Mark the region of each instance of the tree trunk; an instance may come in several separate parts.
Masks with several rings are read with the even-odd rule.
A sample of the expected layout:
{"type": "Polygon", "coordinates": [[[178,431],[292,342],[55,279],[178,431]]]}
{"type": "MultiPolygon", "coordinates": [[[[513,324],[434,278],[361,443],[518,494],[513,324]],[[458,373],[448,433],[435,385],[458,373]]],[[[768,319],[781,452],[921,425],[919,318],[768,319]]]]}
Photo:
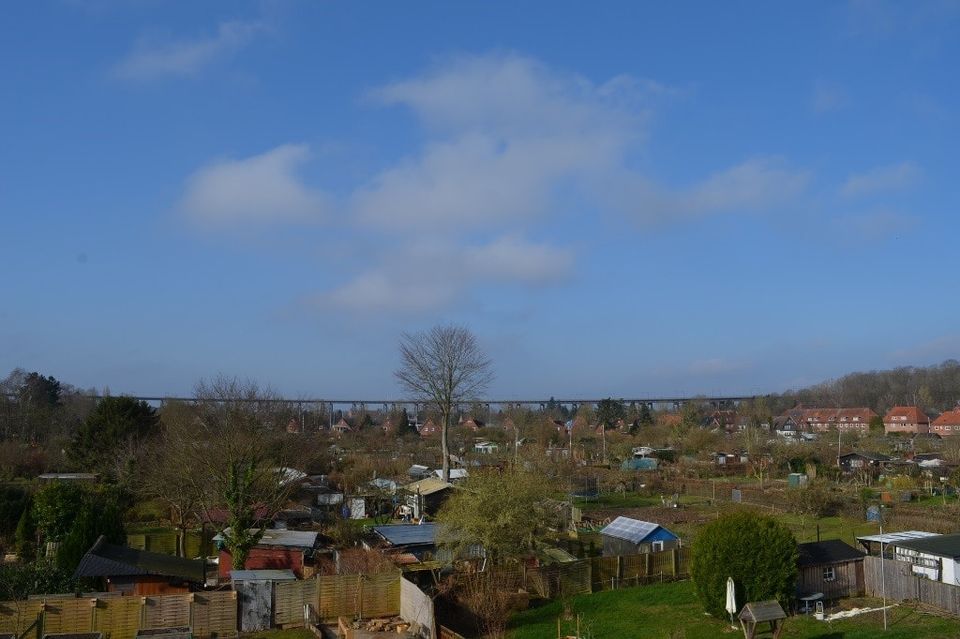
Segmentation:
{"type": "Polygon", "coordinates": [[[445,410],[442,416],[441,436],[442,458],[442,480],[449,483],[450,477],[450,460],[448,438],[448,433],[450,422],[450,410],[445,410]]]}

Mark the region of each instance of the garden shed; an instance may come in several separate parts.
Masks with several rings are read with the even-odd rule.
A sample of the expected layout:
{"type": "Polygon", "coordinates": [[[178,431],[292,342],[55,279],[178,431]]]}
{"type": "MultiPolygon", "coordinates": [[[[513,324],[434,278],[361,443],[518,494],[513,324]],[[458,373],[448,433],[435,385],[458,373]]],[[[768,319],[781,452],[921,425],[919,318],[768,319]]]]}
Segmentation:
{"type": "Polygon", "coordinates": [[[648,553],[674,549],[681,546],[680,538],[675,534],[657,523],[638,520],[623,516],[619,516],[600,531],[603,542],[603,556],[615,556],[648,553]]]}
{"type": "Polygon", "coordinates": [[[820,593],[827,601],[841,598],[863,596],[865,591],[863,553],[850,546],[841,540],[836,539],[818,542],[802,543],[798,545],[798,562],[799,573],[797,585],[797,595],[802,597],[820,593]]]}

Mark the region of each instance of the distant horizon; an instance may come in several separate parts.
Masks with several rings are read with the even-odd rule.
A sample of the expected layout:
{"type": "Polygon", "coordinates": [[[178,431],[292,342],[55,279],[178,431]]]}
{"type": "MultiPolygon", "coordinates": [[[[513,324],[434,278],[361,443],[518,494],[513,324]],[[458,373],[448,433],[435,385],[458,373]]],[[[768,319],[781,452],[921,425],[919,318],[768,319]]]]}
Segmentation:
{"type": "MultiPolygon", "coordinates": [[[[955,358],[948,357],[934,363],[923,365],[897,365],[889,368],[850,370],[805,386],[752,393],[728,392],[696,392],[688,394],[649,393],[641,394],[633,393],[619,394],[601,393],[593,395],[579,394],[569,394],[561,395],[554,393],[541,396],[536,395],[507,397],[488,394],[470,401],[500,405],[510,403],[538,403],[552,401],[563,404],[579,403],[607,399],[630,401],[654,401],[703,399],[743,399],[770,396],[780,396],[803,391],[853,375],[892,371],[903,368],[918,369],[937,367],[950,362],[958,362],[955,358]]],[[[95,397],[124,396],[154,399],[189,399],[193,397],[192,388],[198,381],[214,379],[218,375],[252,381],[278,395],[281,400],[309,402],[322,402],[339,404],[364,403],[375,405],[386,403],[416,403],[415,399],[402,399],[400,394],[366,395],[359,393],[339,396],[299,393],[288,393],[270,384],[268,380],[220,373],[195,379],[188,391],[161,393],[118,391],[111,387],[92,384],[78,384],[50,372],[19,366],[4,372],[0,371],[5,377],[18,368],[28,373],[36,372],[46,376],[52,376],[63,384],[68,384],[83,395],[92,390],[95,397]]]]}

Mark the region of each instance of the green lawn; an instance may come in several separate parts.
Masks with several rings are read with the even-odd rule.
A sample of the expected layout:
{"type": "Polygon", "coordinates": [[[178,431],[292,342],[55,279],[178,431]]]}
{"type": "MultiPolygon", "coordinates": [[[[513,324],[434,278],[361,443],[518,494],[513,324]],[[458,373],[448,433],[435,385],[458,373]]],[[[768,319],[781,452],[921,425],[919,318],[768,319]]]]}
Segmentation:
{"type": "MultiPolygon", "coordinates": [[[[742,635],[740,630],[733,631],[728,624],[705,615],[695,598],[692,582],[676,582],[579,596],[573,599],[573,612],[580,615],[581,636],[585,639],[640,637],[652,639],[707,639],[723,636],[733,639],[742,635]]],[[[787,620],[782,639],[866,639],[874,637],[889,639],[910,639],[914,637],[929,639],[945,639],[960,636],[960,621],[923,614],[902,605],[889,611],[889,630],[884,634],[880,613],[873,613],[831,623],[821,622],[809,616],[793,617],[787,620]]],[[[557,637],[557,620],[562,611],[561,604],[556,601],[522,612],[512,618],[508,638],[513,639],[548,639],[557,637]]],[[[564,636],[576,633],[576,621],[571,620],[560,623],[564,636]]]]}

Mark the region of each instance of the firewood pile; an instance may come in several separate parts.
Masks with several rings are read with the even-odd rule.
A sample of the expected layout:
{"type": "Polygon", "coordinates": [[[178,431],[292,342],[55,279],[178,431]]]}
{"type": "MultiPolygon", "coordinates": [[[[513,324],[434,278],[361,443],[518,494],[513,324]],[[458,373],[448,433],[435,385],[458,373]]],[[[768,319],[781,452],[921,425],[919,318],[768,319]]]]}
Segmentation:
{"type": "Polygon", "coordinates": [[[411,624],[400,617],[392,617],[388,618],[380,618],[365,620],[355,620],[350,624],[353,629],[362,631],[379,633],[384,632],[402,634],[406,633],[410,630],[411,624]]]}

